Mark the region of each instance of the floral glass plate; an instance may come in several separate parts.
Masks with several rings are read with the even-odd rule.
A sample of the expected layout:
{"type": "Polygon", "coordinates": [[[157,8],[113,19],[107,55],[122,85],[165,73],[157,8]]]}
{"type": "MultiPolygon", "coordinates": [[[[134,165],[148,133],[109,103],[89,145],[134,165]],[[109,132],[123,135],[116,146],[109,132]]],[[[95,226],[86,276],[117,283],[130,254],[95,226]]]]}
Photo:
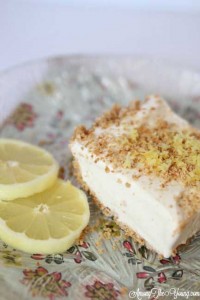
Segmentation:
{"type": "MultiPolygon", "coordinates": [[[[60,177],[68,178],[77,184],[71,173],[71,156],[68,146],[69,139],[76,125],[82,123],[89,126],[94,119],[114,103],[127,104],[130,100],[138,98],[143,99],[146,94],[153,93],[158,93],[166,98],[177,112],[196,126],[200,128],[200,74],[182,69],[162,62],[130,57],[80,57],[76,56],[48,59],[21,66],[1,74],[0,79],[0,137],[6,137],[15,138],[27,141],[45,148],[53,154],[60,164],[60,177]]],[[[27,254],[14,249],[0,241],[0,299],[48,299],[52,300],[65,298],[74,299],[82,299],[109,300],[138,298],[142,292],[140,299],[176,299],[185,299],[181,293],[190,293],[189,298],[194,298],[192,292],[196,292],[200,300],[200,235],[196,236],[188,246],[184,246],[176,256],[164,259],[160,259],[156,254],[137,244],[131,239],[126,237],[116,224],[109,218],[104,217],[89,198],[91,213],[91,219],[88,232],[84,238],[84,243],[71,247],[67,252],[54,255],[27,254]]]]}

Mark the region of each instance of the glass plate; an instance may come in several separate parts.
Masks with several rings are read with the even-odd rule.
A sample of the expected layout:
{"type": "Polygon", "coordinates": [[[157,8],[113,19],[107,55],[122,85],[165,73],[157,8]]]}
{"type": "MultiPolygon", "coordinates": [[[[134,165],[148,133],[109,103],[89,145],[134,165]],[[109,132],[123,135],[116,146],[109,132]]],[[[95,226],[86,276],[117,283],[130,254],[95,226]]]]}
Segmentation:
{"type": "MultiPolygon", "coordinates": [[[[77,57],[63,57],[48,59],[18,67],[4,73],[0,77],[0,137],[9,137],[27,141],[45,148],[53,154],[60,164],[60,177],[68,178],[77,184],[71,173],[71,154],[68,148],[69,139],[76,125],[82,124],[90,125],[97,116],[117,102],[124,105],[135,98],[144,99],[145,95],[152,93],[160,94],[168,100],[175,111],[188,120],[195,126],[200,127],[200,74],[182,69],[162,62],[130,57],[77,57]]],[[[90,232],[86,234],[83,244],[74,246],[64,253],[53,255],[27,254],[14,249],[0,241],[0,299],[46,299],[52,300],[61,298],[78,299],[112,300],[119,299],[176,299],[185,299],[179,292],[198,292],[200,300],[200,235],[196,236],[188,246],[183,246],[176,256],[164,259],[160,259],[156,254],[134,242],[131,238],[127,238],[111,218],[104,217],[89,198],[91,211],[90,232]],[[157,294],[165,291],[164,295],[157,294]]],[[[189,298],[194,298],[190,293],[189,298]]]]}

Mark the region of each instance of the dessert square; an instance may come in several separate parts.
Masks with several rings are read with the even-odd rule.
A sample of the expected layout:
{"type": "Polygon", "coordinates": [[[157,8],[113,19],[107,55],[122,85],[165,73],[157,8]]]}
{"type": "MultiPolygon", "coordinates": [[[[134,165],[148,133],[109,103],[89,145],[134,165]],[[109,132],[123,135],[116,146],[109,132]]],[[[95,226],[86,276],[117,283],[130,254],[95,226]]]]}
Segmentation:
{"type": "Polygon", "coordinates": [[[84,188],[89,191],[103,212],[109,212],[120,226],[130,236],[163,256],[168,257],[175,251],[179,245],[184,243],[200,229],[200,132],[173,112],[166,102],[158,96],[151,95],[144,102],[136,101],[131,102],[127,108],[116,105],[97,120],[90,129],[80,126],[75,130],[70,146],[74,159],[75,173],[77,178],[84,188]]]}

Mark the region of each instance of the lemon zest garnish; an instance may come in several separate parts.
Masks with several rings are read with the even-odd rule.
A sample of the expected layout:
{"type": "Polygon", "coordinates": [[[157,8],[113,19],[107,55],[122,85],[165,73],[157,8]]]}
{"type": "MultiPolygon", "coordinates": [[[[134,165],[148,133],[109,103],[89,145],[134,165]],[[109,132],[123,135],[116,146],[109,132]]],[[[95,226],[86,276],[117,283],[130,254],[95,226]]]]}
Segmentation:
{"type": "Polygon", "coordinates": [[[133,128],[127,135],[123,135],[120,146],[129,145],[131,148],[125,158],[123,166],[128,169],[132,167],[133,161],[146,167],[150,172],[154,172],[158,175],[165,176],[170,172],[171,180],[174,176],[177,178],[181,178],[186,184],[190,184],[192,185],[196,183],[200,180],[200,141],[188,132],[182,132],[178,133],[167,129],[163,131],[149,132],[149,136],[145,135],[145,136],[137,130],[133,128]],[[157,137],[157,142],[154,141],[153,137],[157,137]],[[136,144],[131,142],[136,141],[136,144]]]}

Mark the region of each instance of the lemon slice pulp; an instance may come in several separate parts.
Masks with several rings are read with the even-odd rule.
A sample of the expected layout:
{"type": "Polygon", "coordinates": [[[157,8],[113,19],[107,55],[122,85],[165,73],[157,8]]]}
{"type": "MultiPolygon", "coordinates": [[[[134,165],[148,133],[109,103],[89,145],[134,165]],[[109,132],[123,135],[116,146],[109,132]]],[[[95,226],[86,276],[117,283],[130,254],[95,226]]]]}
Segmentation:
{"type": "Polygon", "coordinates": [[[56,180],[58,172],[58,165],[50,153],[40,148],[27,143],[15,140],[7,139],[0,139],[0,200],[12,200],[21,197],[26,197],[35,193],[41,192],[46,189],[53,185],[56,180]]]}
{"type": "Polygon", "coordinates": [[[72,185],[68,182],[58,179],[53,187],[41,193],[36,194],[26,198],[21,198],[10,201],[0,201],[0,237],[4,242],[17,249],[30,253],[35,253],[50,254],[63,252],[69,248],[79,236],[88,223],[90,214],[89,211],[89,207],[86,195],[80,190],[72,185]]]}

